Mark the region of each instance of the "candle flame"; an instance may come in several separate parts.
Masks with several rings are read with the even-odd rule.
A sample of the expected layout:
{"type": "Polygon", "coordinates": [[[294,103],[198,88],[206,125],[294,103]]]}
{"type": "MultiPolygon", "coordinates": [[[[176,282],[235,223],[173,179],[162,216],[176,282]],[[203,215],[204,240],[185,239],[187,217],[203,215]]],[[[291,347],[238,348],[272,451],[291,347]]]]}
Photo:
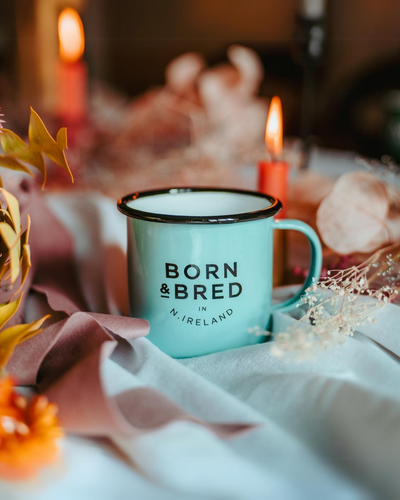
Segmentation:
{"type": "Polygon", "coordinates": [[[282,124],[282,112],[281,101],[279,97],[275,96],[271,101],[267,119],[265,137],[265,142],[268,149],[274,156],[279,156],[282,150],[283,125],[282,124]]]}
{"type": "Polygon", "coordinates": [[[61,59],[66,62],[74,62],[80,59],[84,53],[85,41],[83,25],[80,17],[77,11],[71,8],[66,8],[60,13],[58,20],[59,50],[61,59]]]}

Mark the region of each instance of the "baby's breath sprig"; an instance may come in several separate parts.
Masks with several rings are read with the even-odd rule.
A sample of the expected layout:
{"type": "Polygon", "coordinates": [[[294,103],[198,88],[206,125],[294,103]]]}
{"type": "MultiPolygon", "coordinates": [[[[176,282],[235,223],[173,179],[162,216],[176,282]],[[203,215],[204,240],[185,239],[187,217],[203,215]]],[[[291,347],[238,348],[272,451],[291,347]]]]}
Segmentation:
{"type": "Polygon", "coordinates": [[[374,322],[374,312],[387,303],[395,301],[399,297],[400,287],[400,242],[378,251],[361,264],[344,270],[334,270],[328,271],[327,276],[307,289],[305,294],[302,298],[303,305],[307,307],[307,312],[296,324],[285,332],[277,333],[270,351],[273,356],[283,358],[290,354],[294,354],[296,358],[301,360],[313,358],[320,352],[344,342],[347,336],[352,336],[355,330],[368,322],[374,322]]]}

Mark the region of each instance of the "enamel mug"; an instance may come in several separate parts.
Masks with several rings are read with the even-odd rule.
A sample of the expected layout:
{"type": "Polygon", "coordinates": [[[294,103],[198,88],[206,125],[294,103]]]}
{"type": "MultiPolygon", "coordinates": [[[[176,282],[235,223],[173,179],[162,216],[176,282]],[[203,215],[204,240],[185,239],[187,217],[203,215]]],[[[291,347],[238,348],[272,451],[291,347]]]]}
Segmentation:
{"type": "Polygon", "coordinates": [[[175,188],[163,190],[134,193],[119,200],[118,209],[128,217],[128,273],[131,315],[149,320],[150,326],[148,339],[169,355],[179,358],[197,356],[258,343],[263,338],[250,333],[255,327],[269,329],[273,310],[286,311],[296,305],[304,292],[320,274],[322,258],[321,244],[313,229],[301,221],[275,218],[281,208],[281,202],[274,197],[257,192],[211,188],[175,188]],[[272,304],[273,249],[273,231],[286,229],[300,231],[308,238],[311,252],[309,273],[303,286],[294,297],[280,304],[272,304]]]}

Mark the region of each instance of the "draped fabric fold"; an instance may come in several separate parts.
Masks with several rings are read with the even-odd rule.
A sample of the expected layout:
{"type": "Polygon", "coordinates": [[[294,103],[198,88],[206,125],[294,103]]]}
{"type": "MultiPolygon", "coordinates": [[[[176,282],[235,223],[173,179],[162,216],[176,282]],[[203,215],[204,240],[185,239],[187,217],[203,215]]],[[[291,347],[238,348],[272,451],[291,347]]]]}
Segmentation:
{"type": "MultiPolygon", "coordinates": [[[[84,311],[87,307],[74,266],[74,253],[73,240],[66,230],[50,211],[43,200],[31,186],[25,182],[10,187],[22,200],[22,215],[29,213],[32,219],[32,231],[31,246],[33,267],[28,287],[32,290],[44,295],[50,308],[58,313],[62,313],[65,318],[50,325],[43,332],[17,347],[7,367],[7,371],[15,377],[21,385],[36,385],[58,406],[61,423],[67,431],[93,436],[134,435],[154,430],[178,420],[189,420],[207,427],[222,438],[253,428],[247,424],[207,423],[186,412],[158,391],[149,387],[139,387],[123,392],[114,398],[107,396],[102,383],[101,364],[112,355],[118,345],[118,357],[125,360],[134,347],[129,341],[147,335],[150,328],[146,320],[84,311]]],[[[21,314],[15,321],[22,321],[21,314]]]]}

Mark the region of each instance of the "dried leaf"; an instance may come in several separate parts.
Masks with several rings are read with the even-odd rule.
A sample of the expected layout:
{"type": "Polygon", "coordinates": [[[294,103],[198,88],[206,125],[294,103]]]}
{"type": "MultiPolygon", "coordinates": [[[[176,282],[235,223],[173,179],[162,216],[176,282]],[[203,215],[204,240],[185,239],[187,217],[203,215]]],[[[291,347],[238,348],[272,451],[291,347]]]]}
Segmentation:
{"type": "Polygon", "coordinates": [[[19,256],[20,252],[19,253],[19,248],[15,247],[10,251],[10,285],[13,285],[17,278],[18,278],[20,270],[20,260],[19,256]]]}
{"type": "Polygon", "coordinates": [[[68,149],[67,140],[67,128],[64,127],[60,129],[59,130],[57,134],[56,141],[62,149],[68,149]]]}
{"type": "Polygon", "coordinates": [[[30,252],[28,241],[31,223],[30,215],[27,216],[27,229],[20,238],[19,236],[21,228],[20,223],[20,216],[18,200],[8,192],[0,188],[0,191],[7,203],[8,210],[0,209],[0,280],[10,279],[11,286],[22,271],[21,283],[14,295],[15,296],[20,292],[26,280],[31,265],[30,252]]]}
{"type": "Polygon", "coordinates": [[[0,222],[0,235],[5,243],[9,250],[10,262],[10,281],[12,285],[17,278],[19,274],[20,266],[20,247],[21,243],[19,237],[12,228],[12,227],[7,224],[3,222],[0,222]]]}
{"type": "Polygon", "coordinates": [[[28,324],[21,324],[10,327],[0,332],[0,369],[5,367],[15,348],[18,344],[23,342],[34,336],[42,331],[40,328],[44,321],[51,316],[47,315],[39,320],[28,324]]]}
{"type": "MultiPolygon", "coordinates": [[[[7,168],[11,170],[20,171],[27,173],[32,176],[34,176],[33,175],[29,169],[15,158],[14,157],[2,155],[0,153],[0,166],[7,168]]],[[[0,136],[1,137],[2,133],[0,136]]]]}
{"type": "Polygon", "coordinates": [[[31,260],[31,256],[30,249],[29,245],[23,243],[22,248],[22,256],[20,264],[21,277],[21,281],[20,285],[18,289],[13,295],[13,297],[18,295],[21,291],[26,281],[30,269],[32,265],[31,260]]]}
{"type": "Polygon", "coordinates": [[[22,247],[21,272],[22,271],[21,285],[21,289],[24,284],[26,280],[29,270],[32,265],[31,260],[30,246],[25,244],[22,247]]]}
{"type": "Polygon", "coordinates": [[[0,220],[1,222],[5,222],[10,225],[13,226],[13,222],[11,216],[8,211],[4,209],[0,209],[0,220]]]}
{"type": "Polygon", "coordinates": [[[21,161],[36,166],[43,174],[44,164],[43,158],[40,152],[39,153],[31,152],[29,146],[17,135],[13,132],[5,128],[0,136],[0,143],[6,156],[0,156],[0,165],[10,169],[26,172],[30,175],[33,176],[32,172],[26,166],[21,163],[21,161]],[[37,157],[38,154],[41,158],[42,167],[41,169],[40,161],[37,157]]]}
{"type": "Polygon", "coordinates": [[[2,193],[7,203],[7,209],[8,213],[11,217],[15,232],[18,233],[20,232],[21,223],[20,220],[20,213],[18,200],[10,193],[4,189],[0,187],[0,193],[2,193]]]}
{"type": "Polygon", "coordinates": [[[35,149],[28,148],[27,150],[17,154],[14,156],[20,160],[20,161],[25,162],[35,167],[39,170],[43,177],[42,188],[45,184],[47,179],[47,173],[44,158],[42,152],[35,149]]]}
{"type": "Polygon", "coordinates": [[[12,227],[8,224],[4,222],[0,222],[0,233],[6,245],[9,250],[15,247],[17,243],[18,239],[18,236],[12,227]]]}
{"type": "Polygon", "coordinates": [[[0,143],[4,151],[4,155],[0,155],[0,165],[10,169],[25,172],[32,176],[34,175],[25,164],[28,164],[38,169],[41,173],[43,177],[43,188],[46,182],[47,174],[43,153],[69,173],[73,183],[73,177],[67,162],[64,151],[67,147],[67,133],[66,128],[62,128],[58,131],[56,141],[52,138],[38,114],[31,107],[31,111],[28,135],[29,137],[29,145],[13,132],[7,129],[3,129],[0,135],[0,143]]]}
{"type": "Polygon", "coordinates": [[[28,243],[30,233],[31,223],[31,219],[29,214],[27,214],[27,228],[21,237],[21,244],[23,245],[27,245],[28,243]]]}
{"type": "Polygon", "coordinates": [[[1,134],[0,138],[0,142],[5,155],[9,156],[13,156],[21,152],[26,151],[29,147],[19,136],[10,130],[4,129],[1,134]]]}
{"type": "Polygon", "coordinates": [[[31,219],[29,214],[27,214],[27,227],[26,231],[22,234],[21,239],[22,251],[21,266],[21,270],[22,274],[20,287],[17,293],[22,289],[26,280],[29,270],[32,265],[31,262],[31,258],[30,247],[28,243],[29,239],[31,224],[31,219]]]}
{"type": "Polygon", "coordinates": [[[323,240],[328,247],[340,254],[347,254],[357,252],[367,252],[372,251],[389,242],[389,234],[386,223],[389,212],[389,201],[386,188],[382,182],[371,173],[357,171],[342,175],[335,184],[332,191],[322,202],[317,213],[317,226],[323,240]]]}
{"type": "Polygon", "coordinates": [[[9,272],[10,268],[9,264],[7,262],[8,256],[9,258],[8,252],[5,252],[4,254],[3,252],[0,258],[0,281],[3,280],[4,276],[9,272]]]}
{"type": "MultiPolygon", "coordinates": [[[[18,309],[22,298],[21,294],[16,300],[10,303],[2,304],[0,306],[0,329],[4,327],[7,322],[11,319],[18,309]]],[[[1,332],[0,335],[1,337],[1,332]]]]}
{"type": "Polygon", "coordinates": [[[62,128],[58,132],[56,141],[52,138],[38,114],[31,108],[31,111],[29,127],[29,141],[31,149],[43,151],[48,157],[62,168],[68,172],[73,183],[73,176],[66,159],[64,150],[67,146],[66,129],[62,128]]]}

